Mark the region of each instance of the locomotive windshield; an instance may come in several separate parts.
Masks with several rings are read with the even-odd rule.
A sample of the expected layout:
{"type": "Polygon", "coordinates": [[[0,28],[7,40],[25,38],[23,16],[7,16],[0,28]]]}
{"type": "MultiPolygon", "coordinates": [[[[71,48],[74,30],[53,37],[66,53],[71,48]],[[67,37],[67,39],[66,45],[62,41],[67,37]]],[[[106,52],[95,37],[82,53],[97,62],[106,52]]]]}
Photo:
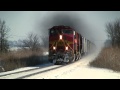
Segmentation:
{"type": "Polygon", "coordinates": [[[54,29],[50,30],[50,35],[62,34],[62,30],[57,30],[54,29]]]}
{"type": "Polygon", "coordinates": [[[73,31],[71,30],[59,30],[51,29],[50,31],[50,35],[63,34],[61,33],[66,34],[73,34],[73,31]]]}
{"type": "Polygon", "coordinates": [[[73,31],[71,30],[63,30],[63,33],[66,34],[73,34],[73,31]]]}
{"type": "Polygon", "coordinates": [[[50,35],[55,35],[57,33],[56,30],[50,30],[50,35]]]}

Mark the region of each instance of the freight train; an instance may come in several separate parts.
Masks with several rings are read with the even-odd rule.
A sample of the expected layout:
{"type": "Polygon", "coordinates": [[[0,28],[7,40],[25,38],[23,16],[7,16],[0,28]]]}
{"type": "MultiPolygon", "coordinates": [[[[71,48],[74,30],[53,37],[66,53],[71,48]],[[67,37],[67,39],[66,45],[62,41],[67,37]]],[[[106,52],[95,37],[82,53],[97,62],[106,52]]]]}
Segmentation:
{"type": "Polygon", "coordinates": [[[94,44],[89,40],[88,40],[80,34],[74,30],[74,29],[69,26],[60,25],[58,26],[53,26],[53,27],[49,29],[49,60],[50,62],[55,64],[70,63],[80,59],[83,55],[88,53],[94,48],[94,44]]]}

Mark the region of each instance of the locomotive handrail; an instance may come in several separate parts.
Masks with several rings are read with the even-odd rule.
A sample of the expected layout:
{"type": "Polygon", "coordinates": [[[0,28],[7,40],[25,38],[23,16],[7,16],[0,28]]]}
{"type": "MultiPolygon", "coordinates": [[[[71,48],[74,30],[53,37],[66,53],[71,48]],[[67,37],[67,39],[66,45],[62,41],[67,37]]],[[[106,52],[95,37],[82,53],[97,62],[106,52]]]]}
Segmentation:
{"type": "Polygon", "coordinates": [[[56,42],[56,40],[53,45],[52,43],[52,47],[51,45],[50,50],[54,45],[56,42]]]}

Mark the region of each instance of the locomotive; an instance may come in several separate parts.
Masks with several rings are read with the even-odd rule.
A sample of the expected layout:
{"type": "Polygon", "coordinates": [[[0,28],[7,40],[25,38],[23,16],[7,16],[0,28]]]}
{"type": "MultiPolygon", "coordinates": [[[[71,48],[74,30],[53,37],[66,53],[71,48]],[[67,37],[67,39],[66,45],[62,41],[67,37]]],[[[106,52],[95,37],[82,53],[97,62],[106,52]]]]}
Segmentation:
{"type": "Polygon", "coordinates": [[[58,26],[53,26],[53,27],[49,29],[49,60],[50,62],[55,64],[70,63],[80,59],[82,55],[87,54],[93,47],[93,43],[88,40],[80,34],[74,30],[74,29],[69,26],[60,25],[58,26]]]}

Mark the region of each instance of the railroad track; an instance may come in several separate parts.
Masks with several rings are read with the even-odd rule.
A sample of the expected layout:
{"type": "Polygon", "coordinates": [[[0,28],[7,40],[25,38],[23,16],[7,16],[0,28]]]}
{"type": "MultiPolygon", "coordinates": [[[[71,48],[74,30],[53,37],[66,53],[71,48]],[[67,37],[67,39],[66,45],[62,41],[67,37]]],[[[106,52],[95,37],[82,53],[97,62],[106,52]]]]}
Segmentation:
{"type": "Polygon", "coordinates": [[[4,74],[0,74],[0,79],[22,79],[33,76],[39,74],[40,74],[53,70],[63,67],[67,66],[71,64],[76,63],[79,61],[81,60],[79,60],[72,63],[63,65],[54,65],[50,63],[50,64],[43,65],[30,69],[19,71],[8,73],[4,74]]]}
{"type": "Polygon", "coordinates": [[[37,72],[26,75],[16,78],[14,79],[23,79],[28,78],[35,75],[40,74],[54,70],[56,70],[56,69],[64,67],[70,65],[74,63],[77,63],[78,61],[68,64],[60,65],[54,65],[49,68],[42,68],[45,70],[41,70],[37,72]]]}
{"type": "Polygon", "coordinates": [[[7,74],[0,75],[0,79],[24,79],[24,78],[32,76],[38,74],[42,73],[56,69],[62,67],[66,65],[51,65],[47,66],[46,64],[46,66],[34,68],[35,69],[30,69],[22,71],[15,72],[11,73],[7,73],[7,74]]]}

